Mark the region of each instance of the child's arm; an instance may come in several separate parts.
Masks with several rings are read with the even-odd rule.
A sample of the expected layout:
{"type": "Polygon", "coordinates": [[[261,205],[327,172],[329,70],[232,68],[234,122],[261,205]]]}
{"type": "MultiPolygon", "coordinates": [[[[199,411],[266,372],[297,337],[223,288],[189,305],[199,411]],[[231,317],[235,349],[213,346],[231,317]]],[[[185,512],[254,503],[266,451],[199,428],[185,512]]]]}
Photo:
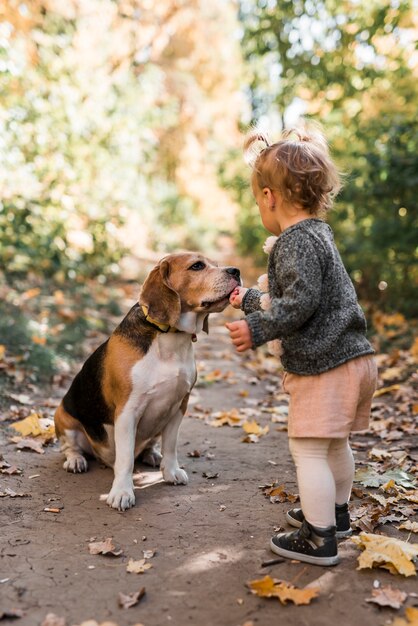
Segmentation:
{"type": "Polygon", "coordinates": [[[300,232],[295,236],[288,235],[277,249],[273,260],[275,273],[277,277],[277,283],[270,287],[271,308],[267,311],[255,311],[247,315],[245,319],[249,326],[254,348],[269,341],[283,337],[294,332],[303,325],[316,310],[320,304],[322,285],[322,268],[319,256],[309,235],[300,232]]]}
{"type": "Polygon", "coordinates": [[[262,292],[258,290],[253,288],[249,288],[237,287],[232,293],[230,297],[230,303],[233,307],[237,309],[241,309],[247,314],[256,311],[261,310],[260,299],[263,294],[262,292]]]}

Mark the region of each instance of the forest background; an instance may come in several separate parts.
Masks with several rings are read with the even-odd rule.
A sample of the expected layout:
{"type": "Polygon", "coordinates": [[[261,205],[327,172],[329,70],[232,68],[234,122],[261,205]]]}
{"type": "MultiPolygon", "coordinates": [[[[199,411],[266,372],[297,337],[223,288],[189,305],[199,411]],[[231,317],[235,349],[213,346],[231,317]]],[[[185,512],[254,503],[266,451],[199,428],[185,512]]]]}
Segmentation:
{"type": "Polygon", "coordinates": [[[261,246],[267,234],[261,226],[249,185],[249,171],[242,157],[243,134],[255,121],[275,139],[302,114],[322,123],[334,156],[345,177],[345,186],[329,217],[341,254],[372,324],[396,328],[388,337],[405,336],[408,321],[417,317],[417,306],[418,88],[418,14],[416,2],[399,0],[159,0],[1,0],[0,5],[0,358],[5,351],[18,354],[41,374],[56,371],[66,359],[77,358],[77,340],[103,324],[101,309],[120,314],[114,286],[122,279],[142,281],[141,269],[167,252],[179,249],[198,249],[214,257],[234,242],[236,254],[265,264],[261,246]]]}

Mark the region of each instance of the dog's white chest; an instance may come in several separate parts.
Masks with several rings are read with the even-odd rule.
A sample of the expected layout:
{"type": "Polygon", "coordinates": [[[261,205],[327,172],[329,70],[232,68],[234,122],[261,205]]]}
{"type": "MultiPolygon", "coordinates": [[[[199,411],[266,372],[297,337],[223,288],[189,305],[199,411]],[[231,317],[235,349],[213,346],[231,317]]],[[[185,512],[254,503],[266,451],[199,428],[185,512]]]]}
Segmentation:
{"type": "Polygon", "coordinates": [[[164,421],[177,412],[185,396],[193,387],[196,377],[196,370],[190,336],[183,334],[169,334],[159,336],[143,359],[137,362],[131,370],[132,391],[128,403],[139,421],[137,426],[144,436],[152,436],[151,431],[157,432],[164,421]]]}

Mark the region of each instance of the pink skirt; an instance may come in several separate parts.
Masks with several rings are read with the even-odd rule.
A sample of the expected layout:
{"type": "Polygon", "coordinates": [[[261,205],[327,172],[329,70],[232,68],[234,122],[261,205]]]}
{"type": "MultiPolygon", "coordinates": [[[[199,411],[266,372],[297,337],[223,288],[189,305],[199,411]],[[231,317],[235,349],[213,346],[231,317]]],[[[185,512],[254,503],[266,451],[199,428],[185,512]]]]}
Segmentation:
{"type": "Polygon", "coordinates": [[[288,430],[289,437],[343,438],[348,436],[350,432],[368,429],[372,400],[377,381],[377,365],[372,355],[366,355],[348,361],[341,365],[318,375],[306,376],[286,372],[283,379],[283,390],[290,395],[288,430]]]}

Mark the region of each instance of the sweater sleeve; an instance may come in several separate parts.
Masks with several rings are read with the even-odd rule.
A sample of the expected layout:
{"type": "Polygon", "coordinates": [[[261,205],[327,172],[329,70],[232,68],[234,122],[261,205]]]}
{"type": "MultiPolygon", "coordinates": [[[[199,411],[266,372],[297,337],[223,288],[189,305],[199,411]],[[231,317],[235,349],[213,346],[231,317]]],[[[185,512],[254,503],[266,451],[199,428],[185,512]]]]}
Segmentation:
{"type": "Polygon", "coordinates": [[[254,288],[249,288],[245,294],[241,304],[241,308],[247,315],[255,311],[261,310],[260,299],[263,293],[258,290],[254,288]]]}
{"type": "Polygon", "coordinates": [[[308,233],[294,231],[278,242],[272,259],[273,267],[276,279],[270,287],[271,308],[267,311],[254,311],[249,314],[245,318],[249,326],[253,341],[253,347],[257,347],[271,340],[284,337],[300,328],[312,315],[319,306],[322,286],[322,268],[319,254],[308,233]]]}

